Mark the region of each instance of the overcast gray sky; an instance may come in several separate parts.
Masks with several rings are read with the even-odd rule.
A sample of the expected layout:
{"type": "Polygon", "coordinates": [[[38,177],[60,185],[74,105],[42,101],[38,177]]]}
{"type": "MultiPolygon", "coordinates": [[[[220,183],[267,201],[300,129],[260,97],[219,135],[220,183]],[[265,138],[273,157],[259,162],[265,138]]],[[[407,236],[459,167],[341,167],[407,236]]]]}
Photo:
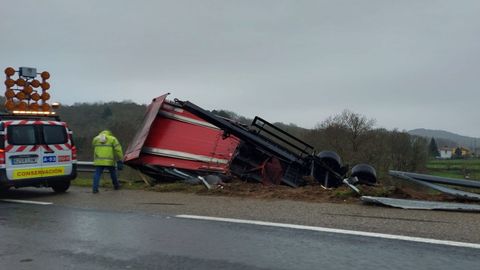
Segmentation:
{"type": "Polygon", "coordinates": [[[39,71],[48,70],[52,75],[52,97],[63,103],[130,100],[147,105],[155,97],[170,91],[172,98],[187,99],[207,109],[227,109],[248,117],[258,115],[272,122],[279,121],[311,128],[329,116],[348,109],[377,120],[377,127],[407,129],[419,128],[442,129],[466,135],[480,137],[479,103],[480,57],[480,1],[390,1],[384,0],[278,1],[220,1],[74,0],[1,0],[0,17],[0,68],[26,66],[37,67],[39,71]]]}

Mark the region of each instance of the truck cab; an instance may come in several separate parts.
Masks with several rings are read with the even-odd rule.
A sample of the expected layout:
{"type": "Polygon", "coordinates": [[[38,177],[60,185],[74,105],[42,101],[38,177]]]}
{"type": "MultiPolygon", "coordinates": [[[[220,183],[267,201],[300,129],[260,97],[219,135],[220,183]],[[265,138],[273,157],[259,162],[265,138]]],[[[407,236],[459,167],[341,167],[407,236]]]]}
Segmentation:
{"type": "Polygon", "coordinates": [[[11,187],[19,188],[22,187],[50,187],[56,192],[64,192],[69,188],[71,180],[75,179],[77,172],[76,164],[77,160],[76,155],[76,148],[74,144],[72,131],[68,128],[66,123],[62,121],[56,116],[25,116],[4,114],[6,115],[0,115],[0,188],[7,189],[11,187]]]}

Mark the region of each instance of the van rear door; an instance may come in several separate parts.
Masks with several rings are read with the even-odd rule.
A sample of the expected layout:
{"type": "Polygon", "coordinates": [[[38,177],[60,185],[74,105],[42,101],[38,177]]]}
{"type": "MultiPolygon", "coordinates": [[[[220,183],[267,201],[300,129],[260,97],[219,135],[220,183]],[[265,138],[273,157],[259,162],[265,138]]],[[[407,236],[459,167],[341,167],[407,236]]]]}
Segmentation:
{"type": "Polygon", "coordinates": [[[42,177],[42,161],[43,149],[38,145],[39,141],[39,136],[37,126],[33,124],[27,124],[23,121],[12,121],[6,124],[6,135],[7,139],[5,145],[5,160],[6,172],[8,180],[20,180],[24,179],[42,177]]]}
{"type": "Polygon", "coordinates": [[[42,162],[43,171],[45,172],[46,176],[55,176],[70,175],[72,172],[72,151],[67,129],[67,128],[64,122],[50,121],[41,125],[40,131],[43,145],[42,162]]]}

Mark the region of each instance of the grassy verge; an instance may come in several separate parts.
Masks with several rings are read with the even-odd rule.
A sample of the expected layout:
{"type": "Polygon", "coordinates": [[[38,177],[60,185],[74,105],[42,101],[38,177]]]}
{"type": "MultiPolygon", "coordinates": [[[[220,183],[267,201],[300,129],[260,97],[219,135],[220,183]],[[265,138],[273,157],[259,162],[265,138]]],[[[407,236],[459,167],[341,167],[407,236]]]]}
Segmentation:
{"type": "Polygon", "coordinates": [[[427,165],[427,169],[429,174],[445,177],[458,178],[463,179],[467,178],[480,180],[480,159],[470,159],[466,160],[434,160],[430,161],[427,165]]]}
{"type": "MultiPolygon", "coordinates": [[[[130,189],[141,190],[146,188],[147,186],[145,183],[141,182],[131,182],[120,180],[120,182],[122,186],[122,188],[126,189],[130,189]]],[[[87,187],[92,187],[92,182],[94,181],[90,178],[78,177],[70,183],[74,186],[87,187]]],[[[100,187],[105,188],[113,188],[113,186],[110,179],[104,177],[100,182],[100,187]]]]}
{"type": "MultiPolygon", "coordinates": [[[[282,185],[274,186],[268,186],[257,183],[236,180],[228,184],[221,189],[208,190],[202,185],[191,185],[180,181],[176,182],[158,182],[153,187],[143,181],[144,177],[140,177],[137,171],[126,171],[120,173],[120,181],[124,189],[145,190],[159,192],[182,192],[191,194],[219,196],[253,198],[271,200],[294,200],[312,202],[357,202],[358,195],[347,187],[343,186],[336,189],[326,190],[321,187],[317,182],[313,181],[308,185],[300,188],[293,188],[282,185]]],[[[438,192],[407,183],[397,182],[393,184],[386,181],[380,181],[379,185],[373,187],[363,186],[359,187],[363,195],[383,197],[394,197],[399,198],[432,200],[443,201],[452,199],[438,192]]],[[[464,178],[466,172],[473,178],[480,179],[480,160],[433,160],[428,165],[428,173],[434,175],[456,178],[464,178]]],[[[80,173],[78,178],[72,182],[73,185],[91,188],[93,173],[80,173]]],[[[111,180],[108,174],[104,174],[101,179],[100,186],[104,188],[112,188],[111,180]]]]}
{"type": "MultiPolygon", "coordinates": [[[[159,183],[153,186],[151,186],[139,178],[134,175],[130,174],[130,175],[121,174],[119,178],[120,183],[123,189],[140,190],[147,190],[161,192],[180,192],[195,193],[203,190],[206,188],[202,185],[192,185],[181,182],[159,183]]],[[[70,183],[74,186],[85,187],[92,187],[93,177],[93,173],[79,173],[78,177],[70,183]]],[[[100,180],[100,188],[113,188],[109,174],[104,173],[100,180]]]]}

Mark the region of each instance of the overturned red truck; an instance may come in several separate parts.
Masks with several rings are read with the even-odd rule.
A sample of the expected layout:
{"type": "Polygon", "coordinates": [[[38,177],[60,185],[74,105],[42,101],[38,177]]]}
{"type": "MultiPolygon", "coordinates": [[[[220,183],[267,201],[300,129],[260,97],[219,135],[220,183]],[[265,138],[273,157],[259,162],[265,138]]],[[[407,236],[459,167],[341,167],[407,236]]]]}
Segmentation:
{"type": "Polygon", "coordinates": [[[210,175],[228,176],[232,175],[242,179],[262,182],[268,184],[284,184],[294,187],[306,185],[306,177],[310,176],[325,187],[338,187],[348,179],[348,183],[374,184],[376,180],[376,173],[373,167],[362,163],[352,168],[352,172],[348,178],[348,166],[343,165],[340,157],[333,151],[323,151],[319,153],[310,145],[259,117],[255,118],[249,126],[219,116],[188,101],[175,100],[171,101],[166,99],[169,94],[165,94],[154,99],[147,109],[142,125],[127,149],[124,160],[127,165],[160,181],[167,179],[188,179],[210,175]]]}

